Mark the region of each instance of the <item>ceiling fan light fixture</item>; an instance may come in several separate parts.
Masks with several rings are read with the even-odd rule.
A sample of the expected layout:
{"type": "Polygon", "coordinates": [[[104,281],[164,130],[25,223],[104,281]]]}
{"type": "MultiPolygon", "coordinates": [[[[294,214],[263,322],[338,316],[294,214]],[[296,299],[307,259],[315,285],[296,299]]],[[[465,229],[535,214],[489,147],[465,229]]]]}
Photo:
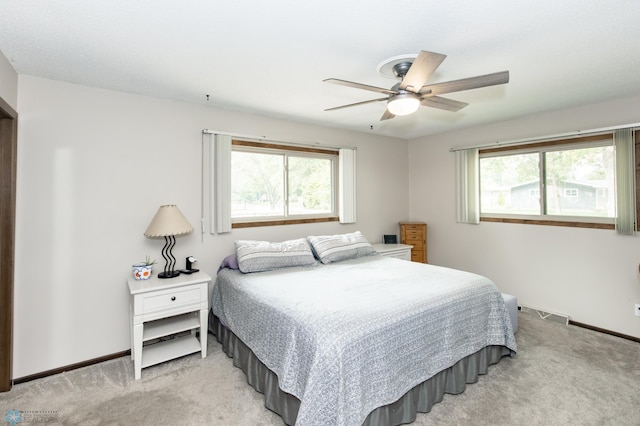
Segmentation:
{"type": "Polygon", "coordinates": [[[397,116],[409,115],[417,111],[420,105],[420,99],[417,94],[409,93],[399,93],[401,94],[394,95],[390,97],[387,107],[390,113],[397,116]]]}

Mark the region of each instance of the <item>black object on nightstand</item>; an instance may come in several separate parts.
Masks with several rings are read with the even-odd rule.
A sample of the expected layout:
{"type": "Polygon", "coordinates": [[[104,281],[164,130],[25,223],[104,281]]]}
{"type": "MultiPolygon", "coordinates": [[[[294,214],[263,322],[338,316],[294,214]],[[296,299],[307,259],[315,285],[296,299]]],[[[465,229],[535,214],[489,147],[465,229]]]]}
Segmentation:
{"type": "Polygon", "coordinates": [[[383,235],[383,238],[384,244],[397,244],[397,236],[395,235],[383,235]]]}
{"type": "Polygon", "coordinates": [[[179,271],[186,274],[191,274],[199,271],[199,269],[193,269],[193,263],[197,262],[197,260],[192,256],[190,256],[186,258],[186,269],[179,271]]]}

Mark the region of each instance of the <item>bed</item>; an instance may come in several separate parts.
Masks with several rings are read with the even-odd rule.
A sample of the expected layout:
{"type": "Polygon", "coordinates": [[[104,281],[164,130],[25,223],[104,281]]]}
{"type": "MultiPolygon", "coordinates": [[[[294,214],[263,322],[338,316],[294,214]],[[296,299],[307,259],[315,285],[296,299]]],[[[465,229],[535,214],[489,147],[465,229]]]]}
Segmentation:
{"type": "MultiPolygon", "coordinates": [[[[219,271],[213,290],[209,330],[216,335],[224,350],[245,373],[250,384],[265,395],[265,406],[279,414],[286,424],[307,425],[382,425],[408,423],[415,420],[416,412],[426,412],[447,393],[459,393],[504,356],[513,356],[517,349],[510,318],[499,290],[490,280],[476,274],[377,255],[364,244],[349,255],[340,254],[324,264],[321,257],[328,254],[309,237],[311,261],[302,244],[277,248],[287,255],[275,261],[277,268],[259,267],[252,272],[226,267],[219,271]],[[305,261],[296,251],[301,246],[305,261]]],[[[273,256],[263,257],[256,263],[274,265],[273,256]]],[[[242,263],[241,249],[238,245],[237,258],[242,263]]]]}

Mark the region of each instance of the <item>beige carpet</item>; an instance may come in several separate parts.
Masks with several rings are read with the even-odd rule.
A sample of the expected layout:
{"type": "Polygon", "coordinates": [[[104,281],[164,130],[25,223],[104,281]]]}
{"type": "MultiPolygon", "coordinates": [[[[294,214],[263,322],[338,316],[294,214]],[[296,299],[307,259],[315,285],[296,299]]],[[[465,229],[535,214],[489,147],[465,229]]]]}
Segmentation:
{"type": "MultiPolygon", "coordinates": [[[[518,337],[519,353],[514,359],[504,358],[461,395],[448,395],[427,414],[419,414],[414,425],[640,425],[640,344],[595,332],[540,319],[535,312],[520,312],[518,337]]],[[[207,359],[193,355],[143,370],[141,381],[133,381],[133,364],[128,357],[17,385],[10,392],[0,394],[0,425],[8,414],[22,414],[22,424],[34,424],[48,420],[48,424],[83,425],[283,425],[280,417],[264,408],[262,396],[248,385],[243,374],[222,351],[214,337],[210,336],[207,359]]]]}

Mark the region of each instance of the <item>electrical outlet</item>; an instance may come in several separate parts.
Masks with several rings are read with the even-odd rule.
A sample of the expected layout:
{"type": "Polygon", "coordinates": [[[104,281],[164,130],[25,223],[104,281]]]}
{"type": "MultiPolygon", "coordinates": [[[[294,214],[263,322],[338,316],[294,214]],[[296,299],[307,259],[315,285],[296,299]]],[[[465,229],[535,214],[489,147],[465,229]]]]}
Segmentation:
{"type": "Polygon", "coordinates": [[[636,316],[640,316],[640,304],[635,304],[635,307],[634,312],[636,316]]]}

